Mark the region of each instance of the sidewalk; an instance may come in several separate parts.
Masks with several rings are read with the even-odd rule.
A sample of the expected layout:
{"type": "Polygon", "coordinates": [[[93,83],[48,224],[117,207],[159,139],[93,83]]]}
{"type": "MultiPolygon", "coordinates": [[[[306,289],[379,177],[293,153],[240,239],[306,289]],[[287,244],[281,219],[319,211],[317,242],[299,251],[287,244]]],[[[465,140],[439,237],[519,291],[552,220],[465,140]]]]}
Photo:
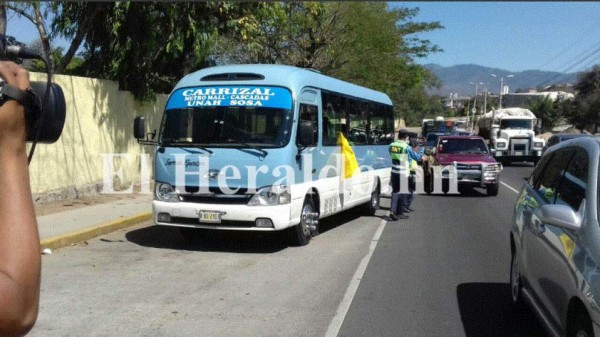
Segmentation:
{"type": "Polygon", "coordinates": [[[95,199],[90,197],[87,202],[65,201],[47,205],[41,205],[36,207],[37,218],[42,250],[46,248],[55,249],[71,245],[80,242],[151,219],[152,203],[152,194],[133,194],[121,197],[101,196],[95,199]]]}

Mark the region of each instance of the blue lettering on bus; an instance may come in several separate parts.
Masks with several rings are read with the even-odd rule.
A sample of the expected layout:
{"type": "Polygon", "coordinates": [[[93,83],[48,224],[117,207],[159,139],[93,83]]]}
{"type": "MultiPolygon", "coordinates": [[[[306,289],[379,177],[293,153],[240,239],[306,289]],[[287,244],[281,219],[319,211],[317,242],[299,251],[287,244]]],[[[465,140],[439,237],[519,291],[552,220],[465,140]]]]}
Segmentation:
{"type": "Polygon", "coordinates": [[[277,87],[245,86],[219,86],[217,87],[191,87],[178,89],[171,95],[167,103],[166,109],[173,109],[194,107],[217,106],[253,106],[273,108],[292,109],[292,98],[289,90],[277,87]]]}

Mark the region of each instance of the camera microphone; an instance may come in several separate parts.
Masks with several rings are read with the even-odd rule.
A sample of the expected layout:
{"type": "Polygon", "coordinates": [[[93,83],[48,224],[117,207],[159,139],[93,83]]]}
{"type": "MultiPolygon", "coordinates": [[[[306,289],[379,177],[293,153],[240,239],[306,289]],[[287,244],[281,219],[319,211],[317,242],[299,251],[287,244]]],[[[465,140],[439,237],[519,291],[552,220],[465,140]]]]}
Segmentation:
{"type": "Polygon", "coordinates": [[[66,107],[64,94],[60,86],[51,82],[51,72],[48,66],[48,62],[43,56],[41,45],[35,43],[33,47],[29,47],[18,41],[13,37],[0,34],[0,60],[6,60],[19,63],[24,59],[41,59],[46,65],[48,76],[47,82],[30,82],[30,90],[22,91],[11,87],[0,79],[0,106],[8,99],[18,99],[21,103],[26,102],[26,122],[28,127],[27,142],[33,142],[29,158],[30,161],[37,142],[44,143],[53,143],[58,140],[62,132],[64,126],[66,115],[66,107]]]}
{"type": "Polygon", "coordinates": [[[28,59],[41,59],[42,57],[40,51],[33,48],[30,48],[24,45],[18,46],[20,45],[8,45],[5,50],[5,54],[7,58],[28,59]]]}

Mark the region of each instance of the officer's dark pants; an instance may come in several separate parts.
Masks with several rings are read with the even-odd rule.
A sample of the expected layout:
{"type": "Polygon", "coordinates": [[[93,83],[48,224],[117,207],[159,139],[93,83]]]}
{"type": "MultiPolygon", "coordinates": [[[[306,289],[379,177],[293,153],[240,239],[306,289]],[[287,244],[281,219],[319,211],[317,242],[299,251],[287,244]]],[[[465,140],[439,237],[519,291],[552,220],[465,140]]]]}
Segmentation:
{"type": "Polygon", "coordinates": [[[411,174],[409,177],[409,189],[410,193],[407,195],[405,200],[406,202],[403,209],[405,210],[409,208],[413,200],[414,194],[415,188],[416,190],[415,181],[415,173],[411,172],[411,174]]]}
{"type": "Polygon", "coordinates": [[[400,193],[400,174],[392,173],[391,176],[392,190],[391,199],[390,212],[397,215],[402,215],[407,204],[407,199],[409,195],[408,194],[400,193]]]}

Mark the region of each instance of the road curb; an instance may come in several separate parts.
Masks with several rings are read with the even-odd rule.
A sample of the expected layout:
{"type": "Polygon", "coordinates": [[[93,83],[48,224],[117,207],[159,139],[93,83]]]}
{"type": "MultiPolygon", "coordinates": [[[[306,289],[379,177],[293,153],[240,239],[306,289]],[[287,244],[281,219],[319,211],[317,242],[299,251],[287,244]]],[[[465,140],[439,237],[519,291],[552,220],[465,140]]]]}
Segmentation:
{"type": "Polygon", "coordinates": [[[56,249],[77,243],[124,228],[152,219],[152,212],[145,212],[129,217],[107,222],[80,230],[40,240],[41,250],[48,248],[51,249],[56,249]]]}

